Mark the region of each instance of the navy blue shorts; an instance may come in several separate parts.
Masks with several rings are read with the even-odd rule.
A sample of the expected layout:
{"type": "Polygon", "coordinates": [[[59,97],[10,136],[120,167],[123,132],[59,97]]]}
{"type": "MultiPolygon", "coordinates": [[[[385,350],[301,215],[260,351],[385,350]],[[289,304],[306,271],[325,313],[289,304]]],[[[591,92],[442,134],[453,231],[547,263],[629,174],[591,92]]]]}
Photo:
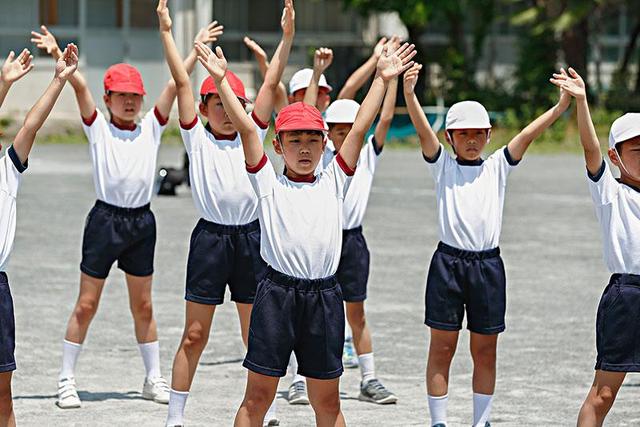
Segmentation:
{"type": "Polygon", "coordinates": [[[298,361],[298,373],[309,378],[320,379],[335,379],[343,373],[342,357],[345,321],[342,292],[335,276],[312,280],[292,277],[268,267],[266,275],[258,286],[256,297],[251,316],[247,353],[243,366],[254,372],[268,376],[281,377],[285,376],[291,353],[294,351],[298,361]]]}
{"type": "Polygon", "coordinates": [[[12,371],[16,369],[14,353],[15,349],[15,322],[14,317],[13,302],[10,290],[7,276],[5,272],[0,272],[0,373],[12,371]]]}
{"type": "Polygon", "coordinates": [[[87,217],[84,232],[82,251],[81,271],[88,275],[103,280],[107,277],[113,263],[117,260],[119,268],[126,273],[136,276],[147,276],[152,274],[156,239],[156,221],[149,204],[138,208],[122,208],[97,200],[87,217]]]}
{"type": "Polygon", "coordinates": [[[252,304],[254,300],[258,281],[265,275],[266,265],[260,254],[260,227],[258,219],[246,225],[222,225],[200,219],[193,231],[191,236],[187,267],[186,289],[185,300],[198,303],[213,305],[223,304],[227,283],[229,287],[232,301],[239,303],[252,304]]]}
{"type": "Polygon", "coordinates": [[[608,285],[604,291],[597,311],[596,334],[597,359],[595,369],[620,372],[640,372],[640,275],[622,274],[613,274],[608,285]]]}
{"type": "Polygon", "coordinates": [[[345,302],[361,302],[365,300],[367,296],[367,284],[369,275],[370,255],[365,239],[362,233],[362,226],[352,229],[343,231],[342,251],[339,265],[336,273],[336,277],[341,287],[345,302]]]}
{"type": "Polygon", "coordinates": [[[506,280],[505,271],[499,248],[478,252],[468,251],[455,248],[440,242],[431,262],[427,280],[425,303],[425,324],[435,329],[454,331],[461,330],[465,309],[467,314],[467,328],[472,332],[489,335],[500,333],[505,330],[506,288],[506,280]]]}

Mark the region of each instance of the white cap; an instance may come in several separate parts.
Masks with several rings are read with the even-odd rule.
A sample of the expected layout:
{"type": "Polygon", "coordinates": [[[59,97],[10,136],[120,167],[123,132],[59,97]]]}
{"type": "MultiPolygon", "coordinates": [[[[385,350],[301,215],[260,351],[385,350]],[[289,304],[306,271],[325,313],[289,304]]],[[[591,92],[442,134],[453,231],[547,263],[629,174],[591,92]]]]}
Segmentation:
{"type": "MultiPolygon", "coordinates": [[[[312,77],[314,71],[310,68],[305,68],[296,72],[292,77],[289,82],[289,93],[292,94],[297,91],[301,89],[306,89],[310,84],[312,77]]],[[[319,87],[327,88],[330,92],[332,88],[328,83],[323,73],[319,80],[319,87]]]]}
{"type": "Polygon", "coordinates": [[[325,113],[325,119],[326,123],[354,123],[360,107],[359,103],[353,100],[347,99],[339,99],[330,104],[325,113]]]}
{"type": "Polygon", "coordinates": [[[483,105],[475,101],[462,101],[451,106],[446,115],[446,130],[461,129],[489,129],[492,127],[490,121],[488,112],[483,105]]]}
{"type": "Polygon", "coordinates": [[[638,136],[640,136],[640,113],[627,113],[614,121],[611,127],[609,137],[609,147],[612,148],[617,144],[638,136]]]}

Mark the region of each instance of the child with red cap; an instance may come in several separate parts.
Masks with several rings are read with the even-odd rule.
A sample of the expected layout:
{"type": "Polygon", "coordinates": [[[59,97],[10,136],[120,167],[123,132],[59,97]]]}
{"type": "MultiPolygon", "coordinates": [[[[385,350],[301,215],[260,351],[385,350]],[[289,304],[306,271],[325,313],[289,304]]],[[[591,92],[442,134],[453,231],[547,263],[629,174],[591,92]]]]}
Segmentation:
{"type": "MultiPolygon", "coordinates": [[[[115,64],[108,69],[104,77],[104,101],[110,114],[109,120],[97,108],[84,77],[77,71],[69,80],[75,92],[83,123],[83,129],[89,141],[97,200],[86,220],[82,248],[80,291],[77,302],[69,320],[63,346],[62,368],[59,374],[57,405],[61,408],[77,408],[81,406],[75,383],[75,366],[91,322],[96,312],[104,284],[113,263],[117,260],[119,268],[125,272],[136,337],[146,372],[142,395],[146,399],[165,404],[169,401],[169,388],[161,373],[156,323],[153,316],[151,292],[156,235],[156,222],[149,205],[153,192],[157,153],[176,92],[174,81],[169,81],[153,108],[136,124],[146,91],[137,68],[127,64],[115,64]]],[[[32,41],[57,59],[62,55],[54,36],[42,25],[42,33],[32,32],[32,41]]],[[[213,41],[220,32],[220,27],[210,26],[198,33],[199,40],[213,41]]],[[[195,67],[195,55],[193,52],[185,61],[189,71],[195,67]]]]}
{"type": "MultiPolygon", "coordinates": [[[[260,255],[260,227],[257,216],[258,200],[247,177],[240,133],[229,117],[226,106],[222,103],[218,85],[211,76],[205,79],[200,90],[200,114],[208,120],[206,124],[198,117],[188,74],[180,59],[171,31],[172,24],[166,0],[160,0],[157,9],[160,25],[160,32],[168,65],[176,83],[181,133],[190,161],[190,181],[195,205],[201,217],[192,233],[187,264],[186,291],[186,320],[183,336],[174,360],[167,425],[183,425],[184,409],[200,357],[207,343],[216,306],[223,304],[227,285],[238,310],[243,342],[247,343],[250,315],[258,282],[267,267],[260,255]]],[[[292,0],[286,0],[281,22],[283,35],[264,83],[258,93],[252,113],[246,116],[261,141],[265,138],[274,104],[274,94],[289,56],[294,34],[294,12],[292,0]]],[[[226,81],[243,111],[248,101],[242,81],[229,70],[226,81]]],[[[276,423],[275,413],[271,413],[269,421],[276,423]]]]}
{"type": "Polygon", "coordinates": [[[291,352],[295,350],[299,364],[299,372],[308,378],[309,397],[319,425],[344,425],[339,396],[339,378],[343,370],[341,359],[344,336],[344,311],[341,292],[335,276],[340,256],[342,232],[342,203],[360,153],[360,145],[380,106],[389,81],[411,66],[414,47],[406,44],[396,51],[386,51],[378,63],[378,73],[353,125],[334,161],[319,175],[314,174],[326,143],[326,127],[320,112],[313,106],[295,102],[281,110],[276,120],[275,152],[283,156],[287,174],[278,176],[264,151],[262,140],[227,81],[227,63],[220,47],[214,53],[201,45],[198,49],[199,59],[214,78],[226,111],[241,137],[249,179],[258,198],[258,216],[261,228],[261,255],[269,266],[257,289],[249,330],[248,351],[243,365],[249,369],[244,400],[236,416],[235,427],[260,426],[276,391],[279,378],[285,375],[291,352]]]}
{"type": "MultiPolygon", "coordinates": [[[[16,199],[20,184],[22,174],[27,168],[29,155],[37,133],[50,113],[66,82],[76,69],[78,60],[76,45],[69,44],[56,64],[54,77],[44,93],[31,109],[25,118],[23,125],[15,136],[13,143],[0,159],[0,426],[15,427],[16,423],[12,402],[11,387],[12,375],[16,367],[14,352],[15,348],[15,324],[13,310],[13,303],[6,270],[15,235],[16,223],[16,199]]],[[[11,85],[30,71],[33,67],[29,51],[25,49],[16,59],[12,51],[0,71],[0,107],[3,102],[11,85]]]]}

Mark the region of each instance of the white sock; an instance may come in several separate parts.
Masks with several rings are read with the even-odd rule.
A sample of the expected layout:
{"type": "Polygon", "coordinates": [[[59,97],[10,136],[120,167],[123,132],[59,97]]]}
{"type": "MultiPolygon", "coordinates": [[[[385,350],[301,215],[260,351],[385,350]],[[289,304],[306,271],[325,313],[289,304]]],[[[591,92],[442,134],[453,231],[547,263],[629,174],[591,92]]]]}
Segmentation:
{"type": "Polygon", "coordinates": [[[473,393],[473,427],[484,427],[486,422],[489,421],[490,414],[493,395],[488,395],[476,393],[473,393]]]}
{"type": "Polygon", "coordinates": [[[298,374],[298,365],[296,357],[294,352],[292,352],[290,358],[288,368],[289,373],[292,375],[292,384],[297,382],[304,381],[305,381],[305,377],[301,375],[298,374]]]}
{"type": "Polygon", "coordinates": [[[368,354],[359,355],[358,357],[362,378],[362,383],[365,384],[369,381],[375,378],[375,370],[374,357],[373,353],[366,353],[368,354]]]}
{"type": "Polygon", "coordinates": [[[160,355],[159,344],[158,340],[153,342],[145,343],[138,343],[139,348],[142,356],[146,372],[146,378],[152,379],[161,377],[160,362],[160,355]]]}
{"type": "Polygon", "coordinates": [[[179,425],[183,425],[184,411],[189,393],[188,391],[184,392],[171,389],[170,392],[170,396],[168,408],[168,414],[166,422],[166,426],[179,425]]]}
{"type": "Polygon", "coordinates": [[[431,419],[431,426],[441,423],[447,425],[447,413],[448,394],[443,396],[434,396],[428,395],[428,402],[431,419]]]}
{"type": "Polygon", "coordinates": [[[82,349],[82,344],[78,344],[65,340],[63,342],[63,351],[62,366],[61,370],[59,374],[59,379],[63,379],[68,378],[75,377],[75,368],[77,360],[82,349]]]}
{"type": "Polygon", "coordinates": [[[267,425],[269,421],[276,419],[277,419],[277,406],[276,399],[275,396],[265,416],[264,420],[263,425],[267,425]]]}

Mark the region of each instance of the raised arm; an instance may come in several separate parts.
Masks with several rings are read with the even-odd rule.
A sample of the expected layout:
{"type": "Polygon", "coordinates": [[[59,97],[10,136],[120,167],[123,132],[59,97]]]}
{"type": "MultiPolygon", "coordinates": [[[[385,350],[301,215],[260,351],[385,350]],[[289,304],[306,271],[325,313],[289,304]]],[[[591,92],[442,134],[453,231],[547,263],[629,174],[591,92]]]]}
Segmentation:
{"type": "Polygon", "coordinates": [[[14,51],[11,51],[5,61],[0,71],[0,107],[1,107],[12,84],[28,73],[33,67],[32,61],[33,57],[28,49],[24,49],[16,59],[14,51]]]}
{"type": "Polygon", "coordinates": [[[159,19],[159,24],[160,36],[163,46],[166,60],[176,87],[178,101],[179,121],[184,124],[192,123],[196,117],[195,101],[188,72],[184,64],[176,46],[171,31],[172,23],[167,4],[167,0],[159,0],[157,8],[157,12],[159,19]]]}
{"type": "Polygon", "coordinates": [[[375,129],[374,138],[378,152],[381,150],[384,145],[387,135],[392,123],[394,116],[396,100],[397,96],[398,78],[396,77],[389,82],[380,113],[380,117],[375,129]]]}
{"type": "Polygon", "coordinates": [[[333,53],[331,49],[321,47],[315,51],[314,58],[314,63],[312,77],[309,85],[306,90],[303,102],[308,105],[316,106],[318,94],[320,77],[331,64],[333,60],[333,53]]]}
{"type": "Polygon", "coordinates": [[[371,56],[359,67],[351,74],[338,94],[338,99],[354,99],[357,92],[366,82],[375,71],[377,62],[382,52],[382,50],[387,41],[386,37],[382,37],[378,42],[374,48],[371,56]]]}
{"type": "MultiPolygon", "coordinates": [[[[544,113],[527,126],[508,143],[508,147],[509,153],[513,160],[520,161],[531,143],[537,138],[565,112],[569,106],[571,101],[571,96],[565,91],[561,89],[558,103],[544,113]]],[[[565,73],[562,68],[562,73],[565,73]]]]}
{"type": "Polygon", "coordinates": [[[285,0],[285,6],[283,10],[281,21],[281,27],[283,31],[282,39],[274,55],[266,73],[263,83],[256,98],[253,112],[260,122],[267,123],[270,121],[273,110],[279,84],[285,67],[287,63],[292,45],[295,32],[295,12],[292,0],[285,0]]]}
{"type": "Polygon", "coordinates": [[[214,80],[226,113],[239,133],[242,143],[247,165],[254,166],[258,164],[264,155],[264,151],[262,142],[259,137],[253,121],[246,113],[244,108],[233,91],[225,77],[227,70],[227,62],[222,50],[219,46],[216,49],[215,53],[207,46],[201,43],[197,43],[196,47],[198,54],[198,59],[208,71],[214,80]]]}
{"type": "MultiPolygon", "coordinates": [[[[245,36],[243,40],[248,49],[252,51],[256,60],[261,75],[264,82],[269,65],[266,52],[264,50],[255,40],[245,36]]],[[[274,102],[274,107],[277,113],[288,104],[287,91],[286,86],[280,81],[276,90],[274,102]]]]}
{"type": "Polygon", "coordinates": [[[569,68],[569,75],[562,68],[560,74],[554,74],[550,81],[557,86],[563,91],[576,99],[577,107],[577,117],[581,143],[583,147],[586,165],[587,169],[591,175],[596,175],[601,167],[603,159],[598,138],[592,120],[589,109],[586,93],[586,87],[585,83],[581,77],[573,68],[569,68]]]}
{"type": "MultiPolygon", "coordinates": [[[[69,82],[73,87],[82,119],[90,119],[96,110],[96,105],[92,96],[85,78],[77,69],[69,78],[69,82]]],[[[57,61],[62,57],[63,53],[58,44],[53,34],[48,30],[46,26],[42,25],[41,28],[42,34],[35,31],[31,31],[31,42],[36,44],[38,48],[43,49],[57,61]]]]}
{"type": "Polygon", "coordinates": [[[54,77],[45,92],[26,115],[23,125],[14,139],[13,146],[18,157],[23,164],[26,162],[34,142],[37,131],[41,128],[44,122],[50,113],[67,80],[76,71],[78,60],[77,48],[74,44],[69,44],[56,64],[54,77]]]}
{"type": "Polygon", "coordinates": [[[406,43],[397,50],[386,44],[380,59],[377,64],[377,71],[370,88],[359,110],[352,128],[346,137],[340,149],[339,154],[345,162],[351,169],[355,169],[360,152],[361,144],[375,117],[380,107],[383,97],[388,86],[389,81],[395,78],[408,69],[414,64],[411,58],[415,55],[414,46],[406,43]]]}
{"type": "MultiPolygon", "coordinates": [[[[175,99],[177,91],[175,82],[172,77],[167,84],[156,102],[155,107],[162,117],[168,117],[175,99]]],[[[213,21],[205,27],[201,28],[194,39],[194,42],[201,42],[207,44],[217,41],[219,36],[223,34],[224,27],[222,25],[218,25],[218,21],[213,21]]],[[[197,54],[194,47],[190,52],[183,62],[183,63],[188,75],[191,75],[195,67],[197,60],[197,54]]]]}
{"type": "Polygon", "coordinates": [[[429,159],[433,159],[438,153],[440,146],[436,133],[432,129],[415,93],[415,88],[422,65],[417,63],[404,74],[403,83],[403,87],[406,104],[411,120],[415,128],[421,145],[421,149],[424,156],[429,159]]]}

